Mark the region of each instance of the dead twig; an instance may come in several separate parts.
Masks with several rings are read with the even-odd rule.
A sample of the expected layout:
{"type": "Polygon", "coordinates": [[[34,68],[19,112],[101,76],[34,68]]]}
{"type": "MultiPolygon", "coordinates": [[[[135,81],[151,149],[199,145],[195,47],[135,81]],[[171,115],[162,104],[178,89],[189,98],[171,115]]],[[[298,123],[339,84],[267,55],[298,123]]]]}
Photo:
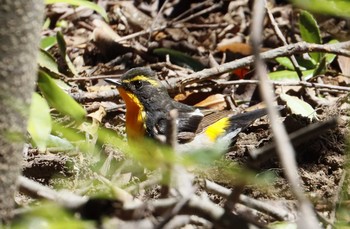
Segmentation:
{"type": "MultiPolygon", "coordinates": [[[[295,216],[284,209],[278,208],[269,204],[249,197],[245,195],[241,194],[239,197],[238,202],[246,206],[254,209],[273,217],[278,220],[290,221],[295,219],[295,216]]],[[[222,197],[227,198],[231,195],[232,191],[220,185],[208,180],[203,180],[203,182],[201,182],[202,186],[206,191],[214,193],[222,197]]]]}
{"type": "MultiPolygon", "coordinates": [[[[282,41],[283,45],[288,45],[288,44],[279,27],[275,20],[271,11],[268,5],[266,0],[265,1],[265,6],[267,14],[275,32],[278,38],[282,41]]],[[[299,65],[294,55],[291,55],[289,58],[291,61],[293,65],[295,70],[297,73],[300,80],[301,82],[302,80],[302,73],[299,65]]]]}
{"type": "Polygon", "coordinates": [[[82,205],[88,201],[88,197],[85,197],[79,196],[67,191],[62,191],[58,192],[54,190],[39,183],[29,179],[21,175],[18,179],[18,184],[20,188],[20,190],[31,196],[36,198],[38,197],[53,201],[64,207],[68,209],[72,209],[80,207],[82,205]]]}
{"type": "MultiPolygon", "coordinates": [[[[165,29],[170,27],[175,28],[190,28],[186,25],[183,23],[199,16],[212,11],[218,8],[222,7],[222,3],[215,3],[217,4],[213,4],[207,8],[189,16],[189,17],[179,20],[177,20],[183,16],[184,15],[181,15],[170,22],[164,24],[157,27],[154,27],[153,23],[152,26],[148,29],[136,32],[123,37],[118,38],[114,40],[117,44],[123,41],[135,38],[141,36],[149,34],[153,33],[151,32],[161,31],[165,29]]],[[[210,1],[206,1],[198,5],[197,7],[201,7],[203,5],[208,4],[206,3],[210,1]]],[[[194,26],[192,25],[192,27],[196,27],[194,26]]]]}
{"type": "Polygon", "coordinates": [[[72,81],[87,81],[103,79],[110,78],[118,78],[122,76],[119,74],[117,75],[101,75],[85,77],[81,77],[69,78],[65,79],[67,82],[72,81]]]}
{"type": "MultiPolygon", "coordinates": [[[[214,224],[214,228],[247,228],[249,227],[247,222],[238,216],[231,213],[226,212],[223,208],[217,205],[208,199],[199,197],[193,194],[178,214],[195,215],[199,217],[203,218],[214,224]]],[[[178,200],[177,198],[169,198],[165,199],[161,199],[148,201],[146,204],[148,209],[153,209],[155,214],[156,215],[163,214],[164,210],[172,208],[176,204],[178,200]]],[[[144,205],[140,203],[125,203],[124,208],[123,206],[124,211],[135,211],[144,205]]],[[[260,227],[264,227],[264,225],[256,222],[251,222],[256,226],[260,227]]]]}
{"type": "MultiPolygon", "coordinates": [[[[269,7],[266,0],[265,1],[265,5],[266,11],[272,25],[273,29],[275,32],[278,38],[282,41],[283,45],[288,45],[286,38],[283,36],[282,32],[278,26],[278,25],[274,17],[273,16],[269,7]]],[[[301,82],[302,80],[303,74],[300,69],[300,67],[294,55],[291,55],[289,58],[292,63],[294,68],[297,73],[300,80],[301,82]]]]}
{"type": "Polygon", "coordinates": [[[82,103],[97,101],[115,101],[119,96],[119,94],[117,90],[107,90],[109,91],[90,92],[84,92],[70,93],[70,94],[77,102],[82,103]]]}
{"type": "MultiPolygon", "coordinates": [[[[339,91],[349,92],[350,91],[350,87],[345,86],[329,85],[331,84],[315,83],[302,81],[296,82],[292,82],[274,81],[270,81],[268,82],[272,84],[275,86],[301,86],[313,88],[322,89],[329,89],[339,91]]],[[[228,81],[224,81],[214,80],[215,83],[219,85],[235,85],[254,84],[258,84],[261,82],[258,80],[240,80],[228,81]]]]}
{"type": "MultiPolygon", "coordinates": [[[[171,164],[167,166],[166,171],[164,171],[163,179],[165,184],[168,184],[168,186],[163,186],[162,189],[166,188],[165,189],[169,192],[170,185],[172,182],[178,192],[180,198],[174,207],[168,210],[163,216],[165,218],[154,228],[163,228],[169,221],[175,217],[188,202],[191,197],[194,193],[193,182],[193,175],[189,174],[181,165],[171,164]]],[[[178,112],[176,109],[170,111],[168,115],[167,121],[166,138],[166,142],[174,151],[176,153],[175,151],[177,143],[177,133],[178,135],[177,126],[177,122],[178,112]]]]}
{"type": "Polygon", "coordinates": [[[221,1],[218,3],[213,4],[207,8],[200,11],[196,13],[192,14],[186,18],[176,21],[176,23],[181,23],[186,22],[192,19],[202,15],[206,13],[208,13],[218,8],[222,7],[223,3],[221,1]]]}
{"type": "Polygon", "coordinates": [[[251,40],[255,59],[256,75],[260,82],[260,91],[263,99],[267,106],[268,115],[271,121],[271,127],[274,137],[279,158],[283,167],[285,175],[289,183],[293,193],[298,202],[298,207],[301,214],[300,215],[298,221],[298,228],[320,228],[319,224],[310,202],[305,196],[303,192],[295,158],[295,153],[284,126],[279,121],[279,115],[277,110],[273,104],[274,96],[272,85],[268,82],[266,67],[259,52],[261,44],[262,24],[265,14],[264,9],[264,1],[254,1],[252,26],[251,31],[251,40]]]}
{"type": "MultiPolygon", "coordinates": [[[[260,54],[262,60],[268,60],[283,56],[288,56],[300,53],[313,52],[323,52],[336,54],[345,56],[350,57],[350,51],[345,48],[350,47],[350,41],[333,44],[314,44],[303,42],[292,44],[287,45],[274,49],[264,52],[260,54]]],[[[250,65],[254,62],[254,56],[249,56],[243,58],[219,65],[219,66],[202,70],[189,75],[188,76],[174,79],[174,78],[166,80],[163,84],[169,89],[174,90],[185,87],[187,85],[197,82],[202,81],[221,74],[243,67],[250,65]]]]}
{"type": "Polygon", "coordinates": [[[176,18],[172,19],[171,23],[173,23],[173,24],[180,20],[182,18],[184,19],[185,16],[192,13],[193,12],[197,9],[202,8],[200,7],[204,6],[209,3],[212,3],[212,0],[207,0],[205,1],[200,3],[195,6],[196,7],[190,8],[178,16],[176,18]]]}

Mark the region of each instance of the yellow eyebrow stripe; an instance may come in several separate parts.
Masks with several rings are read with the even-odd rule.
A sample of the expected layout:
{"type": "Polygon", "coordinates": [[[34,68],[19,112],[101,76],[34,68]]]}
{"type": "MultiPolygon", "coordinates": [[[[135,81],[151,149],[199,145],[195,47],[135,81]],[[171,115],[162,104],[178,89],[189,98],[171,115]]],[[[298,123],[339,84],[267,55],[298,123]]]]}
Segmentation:
{"type": "Polygon", "coordinates": [[[227,118],[223,118],[216,122],[210,125],[205,131],[205,133],[211,141],[214,141],[226,131],[226,129],[230,124],[229,118],[225,117],[227,118]]]}
{"type": "Polygon", "coordinates": [[[123,80],[123,83],[129,83],[135,81],[146,81],[150,83],[151,85],[155,86],[159,86],[158,81],[153,79],[150,79],[149,77],[142,75],[138,75],[133,78],[128,80],[123,80]]]}

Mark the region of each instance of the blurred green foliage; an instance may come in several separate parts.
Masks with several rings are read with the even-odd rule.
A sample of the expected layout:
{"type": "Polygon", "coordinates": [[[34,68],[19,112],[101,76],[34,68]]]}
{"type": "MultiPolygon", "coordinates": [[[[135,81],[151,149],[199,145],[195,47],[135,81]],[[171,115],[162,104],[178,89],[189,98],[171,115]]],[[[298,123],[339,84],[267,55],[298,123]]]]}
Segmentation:
{"type": "Polygon", "coordinates": [[[317,13],[334,15],[335,16],[339,16],[348,18],[350,15],[350,1],[344,0],[292,0],[293,3],[301,8],[317,13]]]}
{"type": "Polygon", "coordinates": [[[63,114],[68,116],[78,123],[82,123],[86,116],[86,111],[70,96],[59,87],[57,85],[53,79],[49,75],[43,71],[39,71],[38,80],[38,86],[41,92],[47,101],[49,105],[53,107],[63,114]]]}
{"type": "Polygon", "coordinates": [[[19,219],[15,220],[11,228],[16,229],[60,229],[64,228],[85,229],[92,229],[96,228],[94,222],[83,221],[74,216],[73,214],[60,207],[56,204],[52,203],[45,203],[43,202],[37,207],[32,208],[25,216],[19,219]]]}

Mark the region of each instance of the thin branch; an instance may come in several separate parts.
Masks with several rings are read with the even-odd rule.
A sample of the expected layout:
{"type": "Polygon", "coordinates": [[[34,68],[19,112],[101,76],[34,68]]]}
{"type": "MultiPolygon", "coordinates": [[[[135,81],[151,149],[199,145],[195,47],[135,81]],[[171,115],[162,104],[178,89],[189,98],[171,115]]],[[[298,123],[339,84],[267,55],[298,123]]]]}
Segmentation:
{"type": "Polygon", "coordinates": [[[105,100],[111,101],[115,101],[115,99],[119,97],[119,94],[117,90],[107,90],[109,91],[90,92],[84,92],[70,93],[70,94],[77,102],[82,103],[97,101],[107,101],[105,100]]]}
{"type": "Polygon", "coordinates": [[[86,197],[79,196],[67,191],[62,191],[58,192],[54,190],[39,183],[29,179],[23,176],[18,177],[18,182],[20,189],[31,196],[36,197],[44,198],[55,202],[66,208],[70,209],[74,209],[79,207],[84,204],[88,201],[88,198],[86,197]]]}
{"type": "Polygon", "coordinates": [[[254,1],[253,14],[253,19],[251,31],[251,40],[255,59],[256,75],[260,80],[260,92],[267,106],[268,115],[271,121],[271,127],[277,147],[278,155],[284,170],[285,175],[291,187],[291,189],[298,202],[298,207],[301,213],[298,221],[298,227],[303,228],[320,228],[319,223],[312,208],[310,201],[305,196],[301,187],[302,186],[298,172],[295,157],[295,153],[284,126],[279,121],[279,113],[273,105],[274,97],[273,89],[267,78],[267,74],[266,67],[260,54],[259,51],[261,45],[262,23],[264,16],[264,1],[257,0],[254,1]]]}
{"type": "MultiPolygon", "coordinates": [[[[232,213],[228,213],[221,207],[206,198],[201,198],[193,194],[189,200],[179,213],[180,214],[195,215],[205,219],[213,223],[214,228],[248,228],[249,223],[242,219],[238,216],[232,213]]],[[[165,199],[151,200],[146,203],[148,209],[153,209],[156,216],[157,215],[163,214],[164,210],[172,208],[178,202],[178,198],[169,198],[165,199]]],[[[123,210],[130,212],[136,211],[145,205],[141,203],[133,203],[127,203],[123,206],[123,210]]],[[[256,222],[251,222],[255,225],[261,227],[265,226],[256,222]]]]}
{"type": "Polygon", "coordinates": [[[219,24],[194,24],[190,23],[176,24],[176,23],[173,25],[168,23],[155,28],[151,29],[153,30],[147,29],[149,30],[143,30],[124,36],[114,40],[114,41],[119,43],[120,42],[131,39],[148,34],[151,32],[154,32],[161,31],[167,28],[218,28],[225,27],[229,24],[225,23],[219,24]]]}
{"type": "Polygon", "coordinates": [[[163,3],[163,4],[159,10],[156,16],[153,20],[152,25],[151,23],[149,34],[148,41],[152,40],[151,39],[151,37],[153,30],[153,29],[157,23],[159,21],[164,10],[166,5],[169,1],[170,0],[165,0],[163,3]]]}
{"type": "MultiPolygon", "coordinates": [[[[278,38],[282,41],[283,45],[288,45],[288,44],[279,27],[275,20],[271,11],[269,7],[268,6],[267,1],[265,0],[265,6],[267,13],[267,14],[275,32],[278,38]]],[[[294,55],[291,55],[289,58],[291,61],[293,65],[295,70],[297,73],[300,80],[301,82],[302,80],[302,73],[299,65],[294,55]]]]}
{"type": "MultiPolygon", "coordinates": [[[[269,204],[249,197],[245,195],[241,194],[239,197],[239,203],[240,203],[246,206],[262,212],[279,220],[288,221],[295,219],[295,216],[284,209],[280,208],[278,208],[269,204]]],[[[204,180],[204,185],[202,185],[205,190],[216,194],[222,197],[227,198],[231,195],[232,191],[220,185],[208,180],[204,180]]]]}
{"type": "MultiPolygon", "coordinates": [[[[347,42],[343,42],[332,44],[326,44],[322,45],[318,44],[313,44],[302,42],[287,45],[274,49],[261,53],[260,56],[262,60],[268,60],[276,58],[276,57],[289,56],[294,54],[310,52],[323,52],[336,54],[345,56],[350,57],[350,51],[345,48],[350,47],[350,41],[345,41],[347,42]]],[[[169,79],[163,83],[169,89],[173,89],[182,88],[187,85],[208,79],[212,77],[217,76],[223,73],[229,72],[238,68],[244,67],[250,65],[254,62],[254,56],[249,56],[243,58],[226,63],[219,66],[202,70],[189,75],[185,77],[169,79]]]]}
{"type": "Polygon", "coordinates": [[[87,81],[103,79],[110,78],[118,78],[122,75],[118,74],[116,75],[100,75],[94,76],[82,77],[68,78],[64,79],[68,82],[71,81],[87,81]]]}
{"type": "Polygon", "coordinates": [[[190,8],[178,16],[176,18],[172,19],[171,23],[175,23],[188,14],[190,14],[190,13],[195,11],[197,9],[202,8],[200,7],[204,6],[209,3],[213,1],[211,0],[207,0],[203,2],[198,4],[192,8],[190,8]]]}
{"type": "Polygon", "coordinates": [[[222,7],[222,2],[220,2],[218,3],[212,4],[211,6],[207,8],[196,13],[192,14],[188,17],[180,20],[175,23],[182,23],[190,20],[206,13],[208,13],[218,8],[222,7]]]}
{"type": "MultiPolygon", "coordinates": [[[[187,25],[183,23],[203,14],[210,12],[222,6],[222,3],[216,3],[205,9],[194,14],[192,14],[188,17],[177,21],[176,22],[177,18],[163,25],[153,28],[153,23],[151,27],[151,28],[137,32],[128,35],[114,40],[114,41],[118,43],[127,40],[131,39],[148,34],[151,34],[152,32],[161,31],[165,29],[170,27],[175,28],[184,28],[182,27],[189,28],[190,26],[195,27],[197,27],[193,25],[187,25]]],[[[197,7],[204,5],[209,1],[200,4],[197,7]]],[[[211,24],[207,26],[211,27],[211,24]]],[[[163,7],[166,4],[164,3],[163,7]]],[[[198,26],[199,27],[201,28],[201,26],[198,26]]],[[[223,25],[218,25],[221,26],[223,25]]]]}
{"type": "MultiPolygon", "coordinates": [[[[162,228],[172,219],[179,213],[188,202],[191,197],[194,193],[193,182],[193,176],[187,172],[185,168],[180,165],[172,164],[168,164],[163,173],[163,181],[167,186],[163,185],[162,189],[169,191],[170,184],[173,183],[175,187],[178,191],[180,197],[175,206],[163,214],[163,220],[154,228],[162,228]]],[[[173,150],[175,154],[175,151],[177,143],[177,135],[178,133],[177,126],[178,110],[174,109],[169,112],[167,119],[166,142],[173,150]]]]}
{"type": "MultiPolygon", "coordinates": [[[[314,88],[321,89],[328,89],[335,90],[339,91],[350,92],[350,87],[344,86],[331,85],[329,84],[315,83],[302,81],[298,82],[292,82],[274,81],[270,81],[268,82],[272,84],[275,86],[301,86],[314,88]]],[[[225,81],[221,81],[217,80],[215,84],[222,85],[231,85],[258,84],[261,82],[258,80],[243,80],[225,81]]]]}

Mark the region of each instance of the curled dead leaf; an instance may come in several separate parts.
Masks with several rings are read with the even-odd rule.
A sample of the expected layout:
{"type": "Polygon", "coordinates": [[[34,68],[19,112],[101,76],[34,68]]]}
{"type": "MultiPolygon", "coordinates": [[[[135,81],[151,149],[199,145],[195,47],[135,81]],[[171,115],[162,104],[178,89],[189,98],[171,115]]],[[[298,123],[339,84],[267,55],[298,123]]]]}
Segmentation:
{"type": "Polygon", "coordinates": [[[224,95],[220,94],[215,94],[209,96],[205,99],[195,105],[195,106],[200,107],[204,107],[210,109],[218,110],[222,110],[226,108],[226,103],[224,95]]]}

